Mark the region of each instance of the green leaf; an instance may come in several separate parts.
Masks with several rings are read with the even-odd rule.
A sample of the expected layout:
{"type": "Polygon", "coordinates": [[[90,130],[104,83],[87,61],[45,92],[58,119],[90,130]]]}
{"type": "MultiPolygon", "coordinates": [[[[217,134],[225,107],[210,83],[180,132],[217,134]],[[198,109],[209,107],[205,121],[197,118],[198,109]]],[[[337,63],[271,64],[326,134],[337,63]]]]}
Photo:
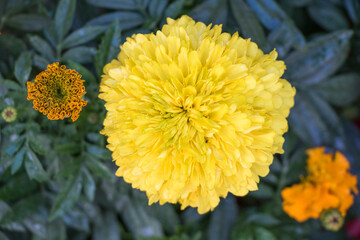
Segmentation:
{"type": "Polygon", "coordinates": [[[246,1],[256,14],[264,26],[270,30],[274,29],[284,21],[288,18],[286,14],[277,3],[273,0],[246,0],[246,1]]]}
{"type": "Polygon", "coordinates": [[[66,211],[70,210],[74,204],[78,199],[79,198],[82,186],[81,181],[82,183],[81,175],[79,171],[77,174],[72,175],[65,185],[61,190],[59,194],[56,197],[55,202],[51,210],[50,216],[49,219],[51,221],[60,216],[66,211]]]}
{"type": "Polygon", "coordinates": [[[295,106],[291,110],[289,118],[289,123],[290,127],[297,135],[303,142],[310,146],[320,146],[326,144],[330,139],[330,134],[323,120],[306,97],[298,91],[295,97],[295,106]]]}
{"type": "Polygon", "coordinates": [[[0,240],[11,240],[2,232],[0,232],[0,240]]]}
{"type": "Polygon", "coordinates": [[[153,204],[150,206],[151,212],[154,217],[159,220],[162,226],[167,233],[174,233],[177,226],[180,225],[180,220],[178,214],[177,214],[173,205],[168,203],[163,205],[161,205],[157,203],[158,204],[153,204]]]}
{"type": "Polygon", "coordinates": [[[75,47],[70,49],[64,53],[63,58],[63,59],[67,60],[71,60],[75,62],[82,63],[88,63],[93,61],[93,57],[96,53],[96,52],[95,48],[80,46],[79,47],[75,47]]]}
{"type": "Polygon", "coordinates": [[[68,142],[66,143],[58,144],[54,147],[54,151],[61,154],[66,154],[66,153],[70,154],[74,154],[79,153],[81,149],[80,148],[78,143],[74,142],[68,142]]]}
{"type": "Polygon", "coordinates": [[[97,81],[95,77],[92,72],[90,72],[87,68],[80,64],[70,60],[68,60],[66,66],[67,64],[67,67],[75,70],[80,74],[82,75],[82,79],[86,81],[84,82],[88,82],[97,83],[97,81]]]}
{"type": "Polygon", "coordinates": [[[65,39],[63,43],[63,48],[67,48],[79,45],[87,42],[95,38],[100,34],[106,30],[106,27],[102,26],[85,26],[85,27],[77,29],[77,30],[73,32],[68,36],[65,39]]]}
{"type": "Polygon", "coordinates": [[[229,239],[231,234],[232,229],[235,224],[237,219],[238,209],[235,197],[233,196],[227,196],[227,198],[221,200],[221,202],[214,211],[211,216],[210,223],[207,232],[208,239],[210,240],[229,239]]]}
{"type": "Polygon", "coordinates": [[[17,222],[21,220],[25,219],[30,216],[35,212],[37,211],[42,201],[42,199],[41,195],[37,194],[36,195],[32,195],[28,197],[22,199],[15,203],[12,207],[12,211],[8,212],[2,219],[0,222],[0,224],[9,224],[13,222],[17,222]]]}
{"type": "Polygon", "coordinates": [[[280,220],[279,220],[270,214],[268,213],[253,213],[245,220],[246,224],[248,224],[252,223],[258,225],[267,226],[271,227],[272,226],[278,225],[280,224],[280,220]]]}
{"type": "Polygon", "coordinates": [[[103,68],[107,63],[113,59],[115,59],[118,54],[120,50],[121,32],[118,21],[115,21],[110,27],[102,39],[97,52],[95,56],[95,65],[97,73],[100,76],[102,73],[103,68]]]}
{"type": "MultiPolygon", "coordinates": [[[[341,121],[337,114],[331,107],[329,104],[316,94],[310,91],[309,90],[306,94],[308,99],[311,103],[311,104],[318,113],[321,118],[322,118],[324,123],[325,123],[330,134],[332,135],[331,140],[335,141],[335,137],[339,137],[343,136],[343,131],[341,121]]],[[[328,142],[332,143],[331,141],[328,142]]]]}
{"type": "Polygon", "coordinates": [[[29,144],[29,145],[34,152],[41,155],[45,155],[46,154],[46,150],[44,146],[45,144],[45,143],[42,139],[35,135],[33,135],[28,138],[29,144]]]}
{"type": "Polygon", "coordinates": [[[115,21],[115,20],[119,20],[120,28],[123,30],[127,30],[143,24],[143,18],[141,14],[134,12],[124,12],[118,11],[120,12],[115,12],[104,14],[89,21],[86,25],[109,25],[115,21]]]}
{"type": "Polygon", "coordinates": [[[185,4],[185,0],[176,0],[174,1],[168,5],[168,6],[165,10],[164,17],[169,18],[167,17],[175,19],[178,18],[181,13],[183,8],[185,4]]]}
{"type": "Polygon", "coordinates": [[[285,60],[287,68],[286,75],[287,79],[291,79],[294,83],[309,84],[317,83],[321,81],[336,72],[346,59],[350,46],[350,39],[354,33],[348,29],[343,31],[339,31],[324,35],[314,40],[308,44],[306,48],[291,53],[285,60]]]}
{"type": "MultiPolygon", "coordinates": [[[[255,239],[253,231],[254,231],[252,226],[242,226],[240,227],[235,227],[232,233],[231,238],[233,240],[264,240],[262,239],[255,239]]],[[[263,239],[266,240],[268,239],[263,239]]]]}
{"type": "Polygon", "coordinates": [[[11,90],[18,91],[23,91],[23,88],[16,82],[12,80],[5,79],[1,79],[3,80],[0,80],[0,83],[7,88],[11,90]]]}
{"type": "Polygon", "coordinates": [[[21,136],[19,137],[13,141],[9,142],[6,148],[5,153],[9,156],[11,156],[15,154],[20,148],[23,144],[25,139],[24,136],[21,136]]]}
{"type": "Polygon", "coordinates": [[[82,171],[82,179],[83,181],[82,186],[83,184],[85,194],[90,201],[93,201],[94,199],[96,187],[95,182],[93,178],[89,172],[86,168],[83,168],[82,171]]]}
{"type": "Polygon", "coordinates": [[[28,176],[25,174],[19,174],[21,175],[16,175],[13,177],[7,182],[0,187],[0,199],[6,201],[11,201],[19,199],[25,196],[34,191],[37,187],[37,183],[33,181],[29,180],[28,176]]]}
{"type": "Polygon", "coordinates": [[[281,24],[270,32],[270,33],[267,40],[271,48],[275,48],[278,53],[280,57],[284,57],[289,51],[293,46],[296,49],[300,49],[304,47],[305,45],[305,39],[301,32],[299,31],[291,20],[287,19],[281,24]]]}
{"type": "Polygon", "coordinates": [[[165,9],[165,8],[168,4],[168,0],[152,0],[149,4],[148,8],[149,10],[150,16],[154,17],[161,18],[162,14],[165,9]]]}
{"type": "Polygon", "coordinates": [[[66,211],[63,215],[62,218],[65,223],[70,227],[76,229],[80,231],[87,232],[89,231],[89,220],[87,215],[83,212],[75,208],[70,211],[66,211]]]}
{"type": "Polygon", "coordinates": [[[247,195],[258,199],[271,199],[274,195],[274,190],[268,185],[264,183],[259,183],[257,191],[252,191],[247,195]]]}
{"type": "Polygon", "coordinates": [[[44,208],[40,207],[39,207],[38,211],[33,213],[32,216],[29,217],[23,220],[22,223],[26,226],[27,230],[28,230],[33,234],[34,240],[41,239],[46,239],[46,218],[42,215],[38,213],[39,211],[39,209],[41,209],[40,211],[44,208]]]}
{"type": "Polygon", "coordinates": [[[55,17],[55,27],[58,41],[60,42],[68,32],[71,28],[74,17],[76,5],[76,0],[61,0],[58,5],[56,10],[55,17]]]}
{"type": "Polygon", "coordinates": [[[288,4],[295,7],[304,7],[309,5],[314,1],[312,0],[287,0],[286,3],[287,4],[288,4]]]}
{"type": "Polygon", "coordinates": [[[136,1],[122,0],[100,0],[102,1],[94,0],[86,0],[87,2],[88,3],[98,7],[100,7],[112,9],[131,10],[136,10],[137,8],[136,1]]]}
{"type": "Polygon", "coordinates": [[[120,213],[124,222],[129,230],[134,234],[139,235],[145,237],[163,237],[163,231],[160,224],[157,219],[156,219],[148,215],[144,208],[148,207],[136,201],[132,201],[127,198],[127,201],[123,204],[125,204],[120,213]]]}
{"type": "Polygon", "coordinates": [[[299,182],[300,177],[301,175],[305,176],[306,172],[306,160],[307,156],[305,151],[305,147],[300,147],[295,150],[295,152],[290,156],[283,159],[288,162],[288,169],[284,184],[283,185],[285,186],[291,184],[295,182],[299,182]]]}
{"type": "Polygon", "coordinates": [[[24,43],[21,39],[14,36],[10,34],[3,34],[1,35],[0,36],[0,49],[1,55],[0,53],[0,58],[7,59],[10,57],[8,56],[13,56],[17,57],[19,54],[23,53],[26,49],[26,47],[24,43]]]}
{"type": "Polygon", "coordinates": [[[45,70],[46,69],[48,64],[51,64],[51,61],[48,60],[41,56],[35,54],[33,58],[33,65],[37,67],[42,70],[45,70]]]}
{"type": "Polygon", "coordinates": [[[15,28],[19,30],[28,31],[39,31],[43,29],[49,25],[50,21],[49,19],[45,17],[40,15],[30,14],[19,14],[11,17],[6,21],[7,24],[13,28],[15,28]]]}
{"type": "Polygon", "coordinates": [[[25,52],[21,54],[15,63],[15,68],[14,73],[16,78],[23,87],[29,78],[31,71],[31,65],[32,63],[31,56],[29,53],[25,52]]]}
{"type": "Polygon", "coordinates": [[[360,75],[356,73],[346,73],[339,75],[335,76],[325,81],[320,82],[320,83],[313,86],[311,90],[316,92],[320,96],[332,104],[338,106],[344,106],[349,104],[356,100],[360,95],[360,75]]]}
{"type": "Polygon", "coordinates": [[[27,153],[26,151],[25,162],[25,168],[27,172],[30,179],[34,179],[40,182],[42,182],[48,180],[48,176],[35,153],[28,149],[27,153]]]}
{"type": "Polygon", "coordinates": [[[265,47],[266,43],[265,33],[262,26],[253,12],[244,1],[245,0],[230,0],[232,12],[240,28],[241,34],[242,37],[247,38],[251,38],[251,40],[255,42],[261,47],[265,47]]]}
{"type": "Polygon", "coordinates": [[[346,9],[348,13],[348,14],[355,25],[360,23],[360,2],[357,0],[344,0],[344,4],[346,9]]]}
{"type": "Polygon", "coordinates": [[[25,148],[22,148],[15,156],[13,160],[13,162],[11,168],[11,173],[14,174],[19,170],[23,162],[25,153],[25,148]]]}
{"type": "Polygon", "coordinates": [[[37,52],[46,58],[50,61],[54,61],[55,59],[55,54],[53,50],[49,44],[45,40],[40,37],[36,35],[33,35],[29,37],[29,41],[30,43],[34,48],[37,52]]]}
{"type": "Polygon", "coordinates": [[[278,238],[270,231],[265,228],[261,227],[255,227],[255,232],[254,230],[255,235],[255,239],[258,240],[264,240],[262,239],[271,240],[277,240],[278,238]]]}
{"type": "Polygon", "coordinates": [[[228,13],[228,1],[218,0],[205,0],[200,4],[198,5],[189,12],[189,16],[190,16],[197,21],[201,21],[207,24],[213,23],[211,24],[225,24],[226,22],[227,17],[228,13]]]}
{"type": "Polygon", "coordinates": [[[6,214],[11,211],[11,207],[5,202],[6,201],[0,200],[0,222],[6,214]]]}
{"type": "Polygon", "coordinates": [[[279,53],[280,56],[284,56],[290,47],[293,46],[297,48],[303,47],[305,43],[305,39],[303,35],[299,29],[295,25],[292,19],[289,18],[283,9],[273,0],[245,0],[253,11],[254,11],[258,18],[267,29],[273,32],[271,38],[269,35],[270,41],[270,45],[272,42],[271,48],[279,47],[283,46],[281,42],[287,42],[288,47],[280,50],[279,53]],[[285,39],[283,40],[281,40],[282,35],[285,39]],[[285,38],[284,35],[287,37],[285,38]]]}
{"type": "Polygon", "coordinates": [[[104,240],[102,239],[111,240],[120,240],[121,238],[119,226],[120,224],[117,218],[117,214],[112,211],[106,211],[104,215],[100,220],[100,221],[95,222],[94,230],[93,235],[93,240],[104,240]]]}
{"type": "Polygon", "coordinates": [[[113,180],[114,178],[114,174],[110,172],[110,171],[107,166],[106,166],[98,160],[91,156],[92,155],[87,154],[87,159],[85,162],[87,166],[91,171],[94,174],[101,178],[109,180],[113,180]]]}
{"type": "Polygon", "coordinates": [[[326,3],[320,4],[315,4],[308,7],[308,11],[311,18],[318,24],[325,29],[329,31],[334,31],[343,29],[347,29],[349,28],[349,24],[346,18],[346,17],[341,10],[337,7],[327,2],[326,3]]]}
{"type": "Polygon", "coordinates": [[[8,125],[2,129],[2,133],[9,136],[9,135],[14,134],[19,134],[24,131],[25,127],[26,129],[26,124],[22,123],[18,123],[14,124],[8,125]]]}
{"type": "Polygon", "coordinates": [[[111,155],[110,151],[103,147],[101,147],[91,144],[87,144],[86,147],[87,147],[87,151],[91,154],[99,158],[105,159],[109,159],[111,156],[111,155]]]}
{"type": "Polygon", "coordinates": [[[56,220],[47,224],[47,236],[46,240],[65,240],[67,239],[66,234],[66,228],[64,223],[62,222],[64,221],[56,220]]]}

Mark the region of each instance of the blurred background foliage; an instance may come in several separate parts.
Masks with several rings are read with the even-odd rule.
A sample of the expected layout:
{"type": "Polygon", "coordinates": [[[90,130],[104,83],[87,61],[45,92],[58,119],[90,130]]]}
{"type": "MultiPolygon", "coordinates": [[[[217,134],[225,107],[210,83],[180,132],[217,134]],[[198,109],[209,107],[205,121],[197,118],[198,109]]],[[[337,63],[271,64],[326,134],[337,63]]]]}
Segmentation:
{"type": "MultiPolygon", "coordinates": [[[[10,123],[0,120],[0,149],[1,153],[0,172],[0,239],[63,240],[105,239],[109,240],[130,239],[175,240],[221,240],[330,239],[348,239],[345,228],[336,233],[325,231],[316,219],[299,224],[282,211],[280,191],[286,186],[300,181],[299,176],[305,173],[306,149],[315,146],[324,146],[344,152],[351,163],[352,173],[360,177],[359,95],[360,91],[360,2],[356,0],[103,0],[0,0],[0,112],[8,106],[14,106],[18,112],[16,121],[10,123]],[[222,24],[225,31],[232,33],[238,31],[243,38],[252,38],[266,54],[276,47],[280,59],[285,61],[287,68],[285,76],[297,89],[296,102],[289,118],[290,131],[286,134],[285,154],[276,156],[269,175],[261,180],[259,190],[241,198],[227,196],[213,212],[199,216],[194,208],[180,211],[179,206],[169,204],[148,206],[145,194],[132,188],[121,179],[114,176],[115,169],[110,153],[106,148],[106,139],[99,134],[105,114],[103,102],[97,98],[100,79],[103,66],[118,55],[120,44],[134,33],[150,33],[162,27],[167,17],[176,18],[185,14],[205,23],[222,24]],[[84,98],[89,102],[75,123],[70,120],[51,121],[32,108],[32,103],[26,100],[27,95],[26,82],[32,79],[49,64],[59,62],[82,73],[87,93],[84,98]]],[[[347,221],[360,218],[360,200],[357,196],[354,206],[348,212],[347,221]]]]}

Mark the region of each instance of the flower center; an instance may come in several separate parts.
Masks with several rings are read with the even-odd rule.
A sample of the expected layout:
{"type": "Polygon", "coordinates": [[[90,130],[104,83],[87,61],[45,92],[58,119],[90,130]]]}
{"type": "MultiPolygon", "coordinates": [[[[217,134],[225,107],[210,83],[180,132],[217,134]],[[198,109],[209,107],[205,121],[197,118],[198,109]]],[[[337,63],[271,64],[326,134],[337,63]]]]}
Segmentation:
{"type": "Polygon", "coordinates": [[[8,117],[12,117],[13,116],[13,112],[9,110],[5,112],[5,115],[8,117]]]}

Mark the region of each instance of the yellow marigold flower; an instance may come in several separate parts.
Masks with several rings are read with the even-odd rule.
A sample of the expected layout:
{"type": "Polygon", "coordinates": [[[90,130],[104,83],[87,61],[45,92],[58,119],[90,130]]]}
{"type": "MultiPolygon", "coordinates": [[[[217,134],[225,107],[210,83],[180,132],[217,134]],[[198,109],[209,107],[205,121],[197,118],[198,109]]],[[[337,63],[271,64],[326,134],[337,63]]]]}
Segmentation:
{"type": "Polygon", "coordinates": [[[16,120],[17,116],[17,112],[15,108],[10,106],[7,107],[3,110],[1,115],[6,122],[12,122],[16,120]]]}
{"type": "Polygon", "coordinates": [[[333,153],[326,153],[325,148],[319,147],[307,151],[309,157],[307,161],[307,168],[308,176],[305,177],[302,183],[285,188],[282,192],[283,201],[283,208],[286,213],[298,221],[302,222],[310,218],[318,218],[323,211],[331,208],[335,208],[344,216],[353,203],[354,197],[351,192],[358,194],[357,185],[357,178],[348,172],[350,166],[344,155],[339,152],[333,153]]]}
{"type": "Polygon", "coordinates": [[[81,80],[81,75],[76,70],[68,69],[63,65],[59,67],[59,63],[48,64],[47,69],[37,75],[34,82],[27,82],[28,92],[27,100],[33,100],[33,108],[46,115],[47,115],[48,119],[53,120],[63,119],[70,116],[73,121],[77,120],[81,111],[83,106],[86,106],[87,102],[80,98],[86,93],[83,84],[84,80],[81,80]]]}
{"type": "Polygon", "coordinates": [[[149,204],[160,200],[160,204],[180,202],[183,210],[186,206],[198,207],[198,213],[204,213],[215,208],[219,202],[219,197],[224,197],[230,192],[238,196],[246,195],[250,191],[257,190],[258,177],[267,175],[275,153],[282,153],[283,134],[288,128],[286,118],[294,102],[295,89],[284,79],[280,78],[285,71],[284,61],[276,61],[277,55],[275,50],[268,54],[264,54],[255,43],[244,39],[235,34],[222,33],[222,26],[216,25],[212,28],[183,15],[179,20],[168,19],[168,24],[154,34],[135,34],[122,45],[119,56],[104,67],[99,97],[106,101],[105,106],[108,112],[101,133],[108,136],[109,148],[113,153],[113,159],[119,167],[115,175],[121,176],[134,187],[146,192],[149,199],[149,204]]]}

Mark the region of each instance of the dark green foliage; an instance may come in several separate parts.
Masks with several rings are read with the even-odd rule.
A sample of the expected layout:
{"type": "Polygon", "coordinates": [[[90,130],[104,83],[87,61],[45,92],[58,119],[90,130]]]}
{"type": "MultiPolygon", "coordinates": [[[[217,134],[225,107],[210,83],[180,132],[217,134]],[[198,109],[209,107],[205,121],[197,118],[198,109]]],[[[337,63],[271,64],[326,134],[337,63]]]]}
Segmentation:
{"type": "MultiPolygon", "coordinates": [[[[344,152],[351,163],[353,173],[360,177],[360,130],[353,124],[360,119],[360,4],[358,0],[132,0],[0,0],[0,112],[8,106],[16,107],[18,115],[15,122],[6,123],[0,116],[0,239],[39,240],[91,239],[96,240],[142,239],[163,240],[230,240],[347,239],[345,230],[335,233],[325,232],[315,220],[299,223],[287,216],[282,209],[281,190],[287,186],[300,181],[300,176],[305,174],[306,148],[324,146],[344,152]],[[104,66],[120,53],[119,45],[134,33],[147,33],[157,31],[165,23],[167,17],[176,18],[185,14],[206,23],[222,24],[225,31],[233,33],[238,30],[241,37],[253,39],[266,54],[276,48],[287,69],[284,77],[297,89],[296,102],[289,117],[289,132],[285,135],[284,155],[275,156],[269,175],[261,180],[258,191],[252,192],[245,197],[237,197],[230,195],[211,213],[200,215],[192,208],[181,211],[178,205],[169,204],[148,206],[146,195],[115,176],[116,167],[106,146],[106,139],[99,134],[106,113],[102,101],[98,99],[99,85],[104,66]],[[78,71],[85,81],[87,105],[76,122],[69,120],[51,121],[32,108],[32,103],[26,100],[27,94],[26,83],[53,62],[58,62],[78,71]]],[[[347,219],[360,217],[358,197],[355,206],[349,210],[347,219]]]]}

